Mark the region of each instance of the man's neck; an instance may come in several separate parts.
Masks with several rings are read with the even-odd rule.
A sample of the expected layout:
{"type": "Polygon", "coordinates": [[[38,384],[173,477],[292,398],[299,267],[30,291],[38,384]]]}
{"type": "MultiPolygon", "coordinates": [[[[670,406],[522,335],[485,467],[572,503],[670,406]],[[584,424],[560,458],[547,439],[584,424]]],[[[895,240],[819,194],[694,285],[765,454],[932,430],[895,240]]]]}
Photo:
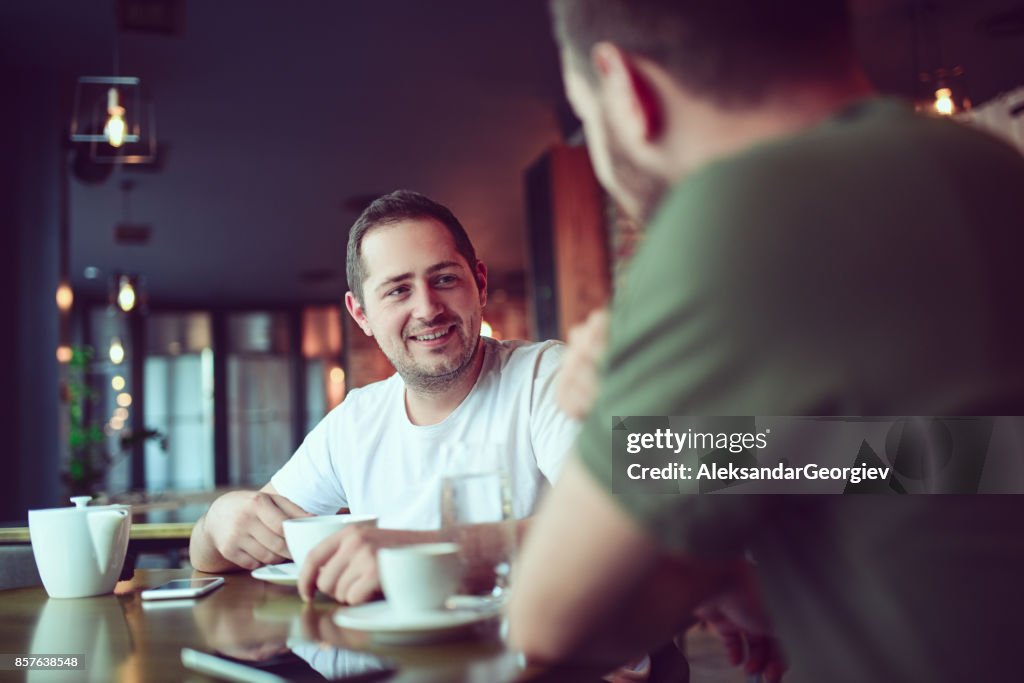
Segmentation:
{"type": "Polygon", "coordinates": [[[685,114],[680,114],[678,133],[665,142],[670,144],[662,174],[671,186],[694,171],[712,162],[739,153],[760,143],[794,134],[822,122],[853,102],[874,94],[866,79],[856,73],[848,82],[825,88],[813,86],[791,88],[753,108],[723,109],[704,99],[688,98],[685,94],[677,93],[678,97],[685,99],[685,114]]]}
{"type": "Polygon", "coordinates": [[[435,392],[424,392],[406,385],[405,398],[405,406],[409,420],[415,425],[422,426],[436,424],[448,417],[462,402],[468,395],[474,386],[482,370],[485,352],[484,342],[482,336],[478,341],[469,369],[451,385],[443,390],[435,392]]]}

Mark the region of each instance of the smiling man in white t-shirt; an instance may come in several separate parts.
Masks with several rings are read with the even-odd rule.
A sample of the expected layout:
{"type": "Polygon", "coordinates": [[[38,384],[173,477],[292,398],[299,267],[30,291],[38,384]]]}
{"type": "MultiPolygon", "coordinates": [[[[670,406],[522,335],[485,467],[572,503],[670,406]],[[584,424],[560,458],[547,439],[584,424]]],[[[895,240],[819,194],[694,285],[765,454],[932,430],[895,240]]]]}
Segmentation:
{"type": "Polygon", "coordinates": [[[299,583],[300,594],[308,598],[316,588],[342,602],[361,603],[379,591],[375,550],[383,546],[433,540],[438,537],[440,479],[445,469],[472,463],[440,463],[443,443],[503,444],[514,492],[513,507],[516,518],[529,517],[543,488],[555,478],[578,428],[555,404],[552,386],[564,350],[560,342],[501,342],[480,336],[481,313],[487,297],[487,272],[459,221],[443,206],[415,192],[398,191],[375,200],[349,231],[346,308],[366,335],[373,336],[398,373],[387,379],[355,390],[310,433],[292,457],[259,492],[237,491],[220,496],[192,531],[190,558],[196,569],[217,572],[283,562],[289,558],[281,526],[285,519],[313,514],[333,514],[342,508],[379,516],[381,529],[347,528],[324,541],[305,560],[299,583]]]}

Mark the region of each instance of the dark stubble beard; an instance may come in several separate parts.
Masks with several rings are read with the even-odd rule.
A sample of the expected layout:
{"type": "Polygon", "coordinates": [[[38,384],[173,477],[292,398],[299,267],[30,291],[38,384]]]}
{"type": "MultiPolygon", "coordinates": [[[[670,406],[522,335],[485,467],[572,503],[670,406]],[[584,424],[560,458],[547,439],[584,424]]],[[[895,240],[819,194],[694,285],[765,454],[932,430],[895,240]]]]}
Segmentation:
{"type": "Polygon", "coordinates": [[[445,392],[455,384],[471,369],[474,357],[480,344],[479,336],[475,341],[468,338],[460,321],[453,321],[455,325],[454,332],[458,337],[463,350],[461,355],[456,360],[455,365],[452,369],[436,374],[431,374],[418,364],[406,362],[406,358],[396,359],[389,359],[392,363],[408,388],[422,394],[439,394],[445,392]]]}

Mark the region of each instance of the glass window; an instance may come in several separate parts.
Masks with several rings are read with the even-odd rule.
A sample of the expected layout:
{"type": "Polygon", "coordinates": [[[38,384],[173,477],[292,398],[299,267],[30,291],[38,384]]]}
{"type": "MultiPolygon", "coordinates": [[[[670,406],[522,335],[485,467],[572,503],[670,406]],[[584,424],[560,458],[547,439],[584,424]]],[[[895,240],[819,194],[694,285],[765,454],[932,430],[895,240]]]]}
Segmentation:
{"type": "Polygon", "coordinates": [[[124,491],[130,489],[131,477],[130,452],[122,448],[120,441],[131,433],[132,392],[137,391],[131,381],[130,365],[134,348],[128,321],[115,307],[93,307],[90,317],[92,355],[84,373],[89,389],[83,407],[85,425],[89,428],[96,427],[101,429],[106,438],[100,449],[110,460],[103,489],[109,492],[124,491]]]}
{"type": "Polygon", "coordinates": [[[292,422],[293,388],[289,348],[288,317],[286,313],[248,312],[230,314],[227,318],[227,390],[229,437],[229,484],[243,486],[263,486],[293,452],[292,422]]]}
{"type": "Polygon", "coordinates": [[[138,424],[164,438],[146,438],[143,450],[146,492],[210,490],[218,485],[263,486],[294,451],[296,438],[310,430],[344,398],[347,383],[342,361],[342,310],[335,304],[282,311],[224,312],[225,349],[213,348],[216,314],[209,311],[151,311],[141,319],[123,315],[113,307],[95,307],[89,312],[88,335],[96,351],[85,373],[90,395],[84,419],[103,432],[105,450],[112,460],[104,487],[109,493],[131,490],[133,469],[144,465],[133,461],[122,442],[138,424]],[[223,394],[226,424],[215,425],[214,379],[223,371],[226,379],[223,394]],[[217,429],[226,429],[227,454],[216,453],[217,429]],[[218,457],[227,457],[227,481],[216,481],[218,457]],[[138,330],[142,338],[133,340],[132,330],[138,330]],[[141,352],[142,363],[132,363],[141,352]],[[132,374],[141,368],[141,378],[132,374]],[[142,408],[142,419],[134,412],[142,408]],[[301,349],[293,346],[300,338],[301,349]]]}
{"type": "Polygon", "coordinates": [[[323,306],[319,307],[308,307],[303,310],[302,327],[302,354],[305,367],[306,401],[306,422],[305,429],[307,433],[332,409],[341,403],[345,395],[345,375],[341,361],[342,339],[342,324],[339,306],[323,306]]]}
{"type": "Polygon", "coordinates": [[[171,490],[201,490],[214,488],[213,359],[210,316],[207,312],[153,313],[146,321],[147,350],[144,365],[144,411],[146,428],[158,430],[166,436],[166,451],[154,440],[147,440],[145,450],[146,490],[157,492],[171,490]]]}

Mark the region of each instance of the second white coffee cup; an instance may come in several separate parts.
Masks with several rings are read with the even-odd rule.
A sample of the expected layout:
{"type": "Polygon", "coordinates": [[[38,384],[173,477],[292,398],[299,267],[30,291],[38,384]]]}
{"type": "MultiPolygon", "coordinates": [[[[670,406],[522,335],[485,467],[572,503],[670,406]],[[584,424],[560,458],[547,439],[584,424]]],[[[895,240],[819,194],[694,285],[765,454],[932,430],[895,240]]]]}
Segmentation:
{"type": "Polygon", "coordinates": [[[326,515],[289,519],[283,522],[284,534],[289,551],[296,565],[300,570],[306,557],[311,550],[327,537],[350,525],[376,527],[378,518],[374,515],[364,515],[343,514],[339,515],[326,515]]]}
{"type": "Polygon", "coordinates": [[[458,589],[462,573],[458,545],[454,543],[429,543],[379,549],[378,556],[381,584],[387,602],[395,612],[404,614],[442,609],[447,601],[458,589]]]}

